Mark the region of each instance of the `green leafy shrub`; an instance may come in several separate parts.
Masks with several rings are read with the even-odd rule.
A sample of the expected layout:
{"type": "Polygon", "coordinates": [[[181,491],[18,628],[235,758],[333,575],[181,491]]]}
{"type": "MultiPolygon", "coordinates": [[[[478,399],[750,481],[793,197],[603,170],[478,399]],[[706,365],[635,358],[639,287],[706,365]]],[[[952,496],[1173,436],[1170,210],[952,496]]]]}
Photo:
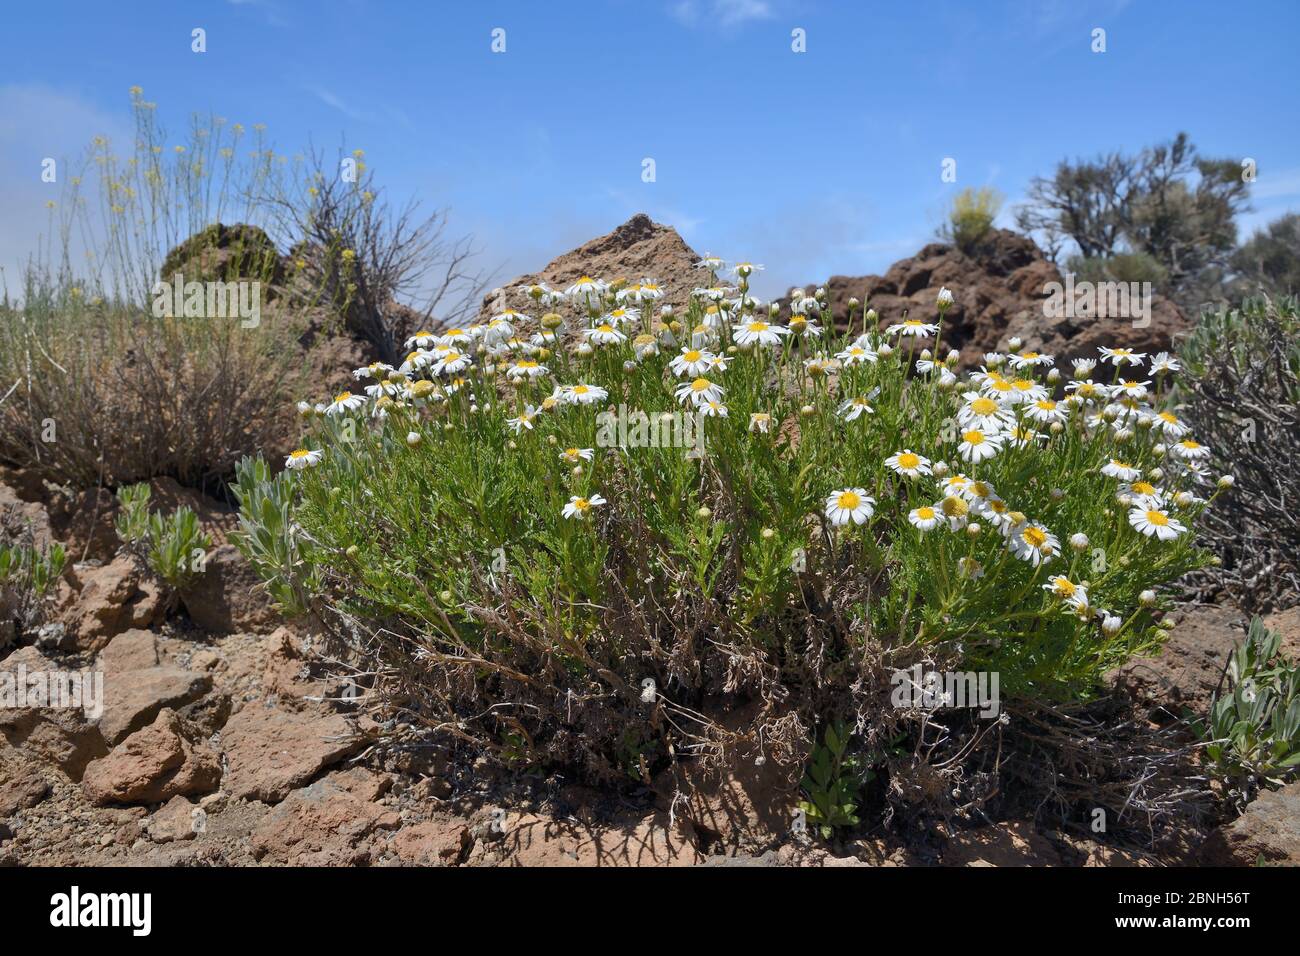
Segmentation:
{"type": "Polygon", "coordinates": [[[56,542],[43,549],[34,546],[28,533],[22,540],[0,540],[0,650],[28,631],[43,622],[46,599],[66,565],[66,554],[64,548],[56,542]]]}
{"type": "Polygon", "coordinates": [[[197,574],[203,571],[211,540],[200,528],[197,516],[191,508],[184,506],[167,515],[149,510],[150,487],[142,483],[118,489],[117,497],[121,507],[115,521],[116,532],[127,548],[144,559],[151,571],[174,590],[179,591],[192,582],[197,574]]]}
{"type": "Polygon", "coordinates": [[[1251,298],[1237,308],[1206,312],[1180,346],[1180,358],[1186,367],[1177,396],[1188,421],[1214,452],[1214,466],[1232,475],[1236,491],[1224,505],[1208,514],[1201,532],[1222,558],[1220,563],[1196,576],[1209,596],[1224,593],[1250,612],[1287,607],[1300,600],[1300,516],[1287,503],[1300,499],[1300,473],[1295,466],[1300,457],[1300,312],[1296,299],[1251,298]]]}
{"type": "Polygon", "coordinates": [[[151,495],[150,485],[144,483],[119,487],[116,497],[121,507],[115,519],[115,530],[120,540],[129,547],[134,548],[146,539],[149,529],[149,503],[151,495]]]}
{"type": "Polygon", "coordinates": [[[1207,505],[1201,448],[1159,412],[1170,380],[1163,369],[1136,375],[1121,351],[1104,377],[1082,364],[1062,398],[1050,357],[1027,352],[989,358],[992,366],[959,380],[936,323],[912,318],[879,334],[829,336],[818,328],[812,299],[784,318],[751,300],[744,277],[735,296],[703,289],[682,312],[655,319],[654,284],[608,285],[584,277],[565,296],[538,286],[529,298],[548,313],[539,321],[509,310],[485,326],[415,336],[405,366],[357,370],[371,385],[308,409],[305,441],[276,479],[259,463],[240,472],[241,546],[286,604],[313,609],[375,686],[367,698],[402,740],[440,732],[498,754],[508,736],[512,755],[616,778],[633,750],[654,770],[680,753],[715,755],[741,737],[782,759],[807,747],[808,728],[853,715],[864,740],[890,732],[889,673],[928,655],[999,675],[1003,694],[1047,702],[1091,699],[1107,670],[1161,641],[1158,589],[1204,562],[1188,534],[1207,505]],[[748,700],[764,705],[738,731],[719,722],[748,700]]]}
{"type": "Polygon", "coordinates": [[[149,516],[147,558],[150,568],[165,582],[176,590],[182,589],[202,572],[211,543],[210,538],[200,530],[196,513],[186,505],[167,515],[154,513],[149,516]]]}
{"type": "Polygon", "coordinates": [[[998,191],[990,187],[964,189],[953,198],[948,214],[948,220],[941,233],[963,251],[970,252],[989,231],[1003,204],[1003,199],[998,191]]]}
{"type": "Polygon", "coordinates": [[[822,745],[815,746],[805,772],[802,787],[808,799],[798,804],[805,814],[807,823],[815,827],[824,839],[829,839],[837,828],[852,827],[858,823],[858,801],[863,784],[870,781],[874,773],[860,765],[860,758],[848,752],[851,733],[843,722],[834,722],[826,726],[822,745]]]}
{"type": "Polygon", "coordinates": [[[1231,795],[1243,806],[1262,787],[1276,788],[1295,778],[1300,768],[1300,666],[1280,654],[1281,634],[1268,630],[1258,616],[1251,621],[1247,637],[1235,649],[1229,660],[1226,674],[1227,690],[1212,698],[1208,719],[1200,726],[1207,741],[1206,756],[1215,774],[1229,784],[1231,795]]]}

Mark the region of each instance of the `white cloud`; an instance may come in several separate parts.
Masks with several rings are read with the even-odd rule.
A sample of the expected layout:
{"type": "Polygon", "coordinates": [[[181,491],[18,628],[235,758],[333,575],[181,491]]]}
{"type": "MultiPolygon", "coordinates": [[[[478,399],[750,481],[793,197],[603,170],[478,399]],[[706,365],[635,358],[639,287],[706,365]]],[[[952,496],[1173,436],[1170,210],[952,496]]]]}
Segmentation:
{"type": "Polygon", "coordinates": [[[669,7],[670,14],[682,23],[692,26],[704,23],[717,25],[726,28],[733,27],[753,21],[770,19],[775,15],[768,0],[678,0],[669,7]]]}
{"type": "Polygon", "coordinates": [[[23,266],[49,238],[50,224],[46,202],[59,200],[68,178],[78,170],[93,136],[105,136],[119,151],[130,152],[134,136],[126,106],[126,90],[121,90],[124,107],[120,112],[106,112],[77,95],[44,86],[11,84],[0,87],[0,211],[0,268],[11,295],[19,291],[23,266]],[[56,160],[57,183],[45,183],[41,179],[42,162],[46,157],[56,160]]]}

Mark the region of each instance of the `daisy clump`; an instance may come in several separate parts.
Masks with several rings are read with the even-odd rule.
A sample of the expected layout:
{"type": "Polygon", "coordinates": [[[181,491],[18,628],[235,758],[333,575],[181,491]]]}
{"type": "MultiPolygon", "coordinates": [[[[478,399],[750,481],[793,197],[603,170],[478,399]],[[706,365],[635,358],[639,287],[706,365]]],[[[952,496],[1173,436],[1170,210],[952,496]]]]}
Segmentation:
{"type": "Polygon", "coordinates": [[[647,781],[681,754],[722,746],[721,722],[753,700],[744,729],[774,757],[787,756],[828,706],[868,714],[888,655],[939,656],[966,670],[998,672],[1003,695],[1050,701],[1081,701],[1098,692],[1102,673],[1160,641],[1161,588],[1207,562],[1191,540],[1202,511],[1228,487],[1208,470],[1212,456],[1167,401],[1177,370],[1119,348],[1058,371],[1054,356],[1014,348],[964,372],[944,340],[949,291],[931,313],[881,328],[866,302],[833,321],[821,290],[763,304],[748,289],[757,265],[705,257],[688,301],[666,303],[656,277],[579,277],[562,292],[539,286],[483,325],[413,336],[403,366],[359,368],[357,390],[304,401],[302,446],[275,477],[264,464],[241,468],[242,546],[287,605],[315,614],[370,685],[366,704],[401,735],[440,734],[482,749],[647,781]],[[696,424],[690,441],[661,440],[686,416],[696,424]]]}

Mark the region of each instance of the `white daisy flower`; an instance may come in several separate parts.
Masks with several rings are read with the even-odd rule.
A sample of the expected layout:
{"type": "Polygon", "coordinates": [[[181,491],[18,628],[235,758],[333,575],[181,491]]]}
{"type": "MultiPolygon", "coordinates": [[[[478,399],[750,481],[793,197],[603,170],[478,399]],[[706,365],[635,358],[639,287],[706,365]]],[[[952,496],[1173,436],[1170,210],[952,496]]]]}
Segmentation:
{"type": "Polygon", "coordinates": [[[1050,424],[1055,422],[1064,423],[1066,419],[1065,406],[1053,400],[1045,398],[1026,404],[1025,413],[1027,417],[1036,422],[1044,424],[1050,424]]]}
{"type": "Polygon", "coordinates": [[[437,361],[433,367],[433,372],[440,375],[444,374],[453,375],[458,374],[468,368],[471,363],[470,356],[454,351],[446,351],[437,361]]]}
{"type": "Polygon", "coordinates": [[[1119,493],[1122,496],[1126,495],[1136,504],[1140,506],[1159,506],[1163,500],[1163,496],[1157,487],[1149,481],[1141,480],[1135,480],[1121,486],[1119,493]]]}
{"type": "Polygon", "coordinates": [[[747,262],[738,262],[732,266],[730,271],[739,278],[748,278],[753,272],[765,270],[765,266],[747,262]]]}
{"type": "Polygon", "coordinates": [[[875,499],[870,497],[863,488],[847,488],[832,493],[826,500],[825,514],[834,526],[843,526],[851,521],[860,526],[874,514],[875,499]]]}
{"type": "Polygon", "coordinates": [[[319,450],[312,450],[300,448],[293,451],[286,457],[285,467],[291,470],[301,470],[318,465],[323,457],[323,452],[319,450]]]}
{"type": "Polygon", "coordinates": [[[1117,459],[1111,458],[1101,469],[1102,474],[1128,482],[1132,482],[1140,477],[1141,471],[1130,463],[1117,459]]]}
{"type": "Polygon", "coordinates": [[[1161,374],[1174,373],[1181,370],[1181,366],[1176,358],[1172,356],[1167,352],[1162,351],[1155,354],[1152,358],[1150,364],[1150,372],[1154,374],[1161,374]]]}
{"type": "Polygon", "coordinates": [[[606,504],[606,500],[599,494],[593,494],[587,497],[573,496],[561,511],[564,518],[582,520],[588,517],[592,508],[606,504]]]}
{"type": "Polygon", "coordinates": [[[772,419],[770,413],[755,412],[750,415],[749,431],[767,434],[769,431],[772,419]]]}
{"type": "Polygon", "coordinates": [[[565,387],[560,400],[567,404],[579,404],[586,405],[601,402],[608,398],[608,391],[601,387],[582,383],[578,383],[574,385],[565,387]]]}
{"type": "Polygon", "coordinates": [[[591,309],[599,307],[608,287],[605,281],[583,275],[565,291],[565,296],[577,305],[584,308],[591,309]]]}
{"type": "Polygon", "coordinates": [[[473,339],[471,335],[467,330],[459,328],[452,328],[443,331],[438,338],[438,345],[448,348],[467,348],[472,345],[473,339]]]}
{"type": "Polygon", "coordinates": [[[533,422],[540,412],[540,409],[530,404],[526,404],[524,410],[520,413],[518,417],[507,419],[506,423],[516,434],[520,434],[524,429],[533,430],[533,422]]]}
{"type": "Polygon", "coordinates": [[[1032,379],[1024,378],[1018,378],[1010,382],[1011,388],[1003,400],[1010,404],[1019,404],[1037,401],[1048,397],[1047,389],[1040,383],[1032,379]]]}
{"type": "Polygon", "coordinates": [[[877,362],[878,358],[874,349],[855,344],[838,353],[835,357],[842,362],[845,367],[850,367],[861,364],[877,362]]]}
{"type": "Polygon", "coordinates": [[[1118,348],[1100,347],[1099,351],[1103,361],[1108,361],[1115,366],[1119,367],[1126,363],[1135,365],[1140,364],[1146,357],[1146,353],[1140,353],[1128,348],[1118,348]]]}
{"type": "Polygon", "coordinates": [[[1121,380],[1110,386],[1109,393],[1112,398],[1128,398],[1138,400],[1145,398],[1147,394],[1147,386],[1151,383],[1147,381],[1141,382],[1134,380],[1121,380]]]}
{"type": "Polygon", "coordinates": [[[438,335],[430,331],[421,329],[405,340],[405,346],[408,350],[427,349],[437,343],[438,339],[438,335]]]}
{"type": "Polygon", "coordinates": [[[769,346],[779,345],[783,336],[790,334],[790,330],[782,326],[772,324],[762,321],[756,320],[744,324],[734,331],[734,340],[744,348],[752,345],[769,346]]]}
{"type": "Polygon", "coordinates": [[[559,455],[560,460],[569,465],[577,465],[584,461],[590,462],[594,460],[594,449],[588,448],[578,448],[577,447],[564,449],[559,455]]]}
{"type": "Polygon", "coordinates": [[[703,377],[697,377],[690,382],[684,383],[677,388],[675,394],[680,403],[685,404],[689,401],[698,406],[706,402],[716,402],[720,401],[725,390],[719,385],[703,377]]]}
{"type": "Polygon", "coordinates": [[[715,400],[708,399],[698,404],[697,408],[701,415],[708,417],[728,417],[728,410],[726,406],[715,400]]]}
{"type": "Polygon", "coordinates": [[[1059,553],[1059,540],[1042,523],[1025,521],[1013,529],[1008,540],[1008,544],[1014,556],[1022,560],[1030,561],[1035,567],[1049,561],[1059,553]]]}
{"type": "Polygon", "coordinates": [[[836,413],[848,421],[854,421],[864,414],[871,414],[875,412],[865,398],[858,397],[844,402],[839,407],[836,413]]]}
{"type": "Polygon", "coordinates": [[[795,313],[789,318],[788,327],[792,334],[805,338],[817,338],[822,334],[823,328],[804,314],[795,313]]]}
{"type": "Polygon", "coordinates": [[[943,520],[951,531],[959,531],[968,524],[970,517],[970,504],[959,496],[949,494],[934,506],[939,512],[943,520]]]}
{"type": "Polygon", "coordinates": [[[624,343],[628,337],[609,323],[603,323],[592,328],[584,329],[582,334],[589,340],[599,345],[614,345],[624,343]]]}
{"type": "Polygon", "coordinates": [[[1188,426],[1173,413],[1168,411],[1161,411],[1153,414],[1148,418],[1153,430],[1171,439],[1181,438],[1189,430],[1188,426]]]}
{"type": "Polygon", "coordinates": [[[694,265],[698,268],[705,269],[713,273],[721,272],[725,267],[725,261],[720,257],[710,255],[706,255],[694,265]]]}
{"type": "Polygon", "coordinates": [[[1154,536],[1161,540],[1172,540],[1187,530],[1185,526],[1161,508],[1149,505],[1145,508],[1140,506],[1131,510],[1128,517],[1130,525],[1145,536],[1154,536]]]}
{"type": "Polygon", "coordinates": [[[930,531],[938,525],[940,518],[937,508],[930,506],[921,506],[910,511],[908,515],[909,522],[920,531],[930,531]]]}
{"type": "Polygon", "coordinates": [[[341,415],[359,408],[365,404],[366,398],[361,395],[354,394],[348,391],[343,391],[334,397],[325,410],[326,415],[334,416],[341,415]]]}
{"type": "Polygon", "coordinates": [[[612,310],[604,316],[605,323],[615,326],[616,328],[632,324],[638,320],[640,316],[640,311],[635,308],[621,307],[612,310]]]}
{"type": "Polygon", "coordinates": [[[1054,361],[1054,356],[1031,351],[1026,351],[1008,356],[1008,361],[1014,368],[1019,370],[1052,365],[1054,361]]]}
{"type": "Polygon", "coordinates": [[[669,366],[673,373],[679,377],[685,376],[696,377],[703,375],[709,368],[709,364],[713,356],[709,351],[692,348],[683,350],[680,354],[670,361],[669,366]]]}
{"type": "Polygon", "coordinates": [[[976,463],[994,457],[1002,448],[1002,437],[995,433],[989,433],[979,429],[972,428],[961,432],[961,442],[958,447],[958,451],[964,460],[971,463],[976,463]]]}
{"type": "Polygon", "coordinates": [[[507,375],[510,380],[516,382],[526,379],[535,379],[549,374],[549,369],[532,359],[520,359],[508,367],[507,375]]]}
{"type": "Polygon", "coordinates": [[[1210,456],[1210,449],[1193,439],[1187,438],[1174,443],[1168,447],[1174,456],[1184,460],[1199,461],[1206,459],[1210,456]]]}
{"type": "Polygon", "coordinates": [[[903,451],[895,453],[885,460],[885,465],[899,474],[910,478],[914,478],[931,473],[930,460],[905,448],[903,451]]]}
{"type": "Polygon", "coordinates": [[[1000,432],[1015,425],[1015,413],[993,398],[972,391],[964,393],[965,402],[958,411],[957,418],[959,424],[991,432],[1000,432]]]}
{"type": "Polygon", "coordinates": [[[1086,589],[1083,585],[1072,582],[1065,575],[1057,575],[1049,578],[1048,582],[1041,587],[1063,601],[1076,602],[1082,601],[1085,605],[1087,600],[1086,589]]]}
{"type": "Polygon", "coordinates": [[[899,334],[905,337],[925,337],[935,335],[938,330],[938,325],[925,323],[915,319],[906,319],[902,322],[889,326],[886,330],[887,335],[899,334]]]}

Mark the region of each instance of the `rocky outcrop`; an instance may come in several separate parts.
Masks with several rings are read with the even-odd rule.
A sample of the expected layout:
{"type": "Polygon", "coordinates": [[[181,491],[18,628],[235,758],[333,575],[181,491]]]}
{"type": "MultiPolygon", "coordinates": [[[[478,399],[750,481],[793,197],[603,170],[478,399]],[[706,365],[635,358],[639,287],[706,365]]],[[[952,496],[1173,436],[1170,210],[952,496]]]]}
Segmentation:
{"type": "Polygon", "coordinates": [[[215,633],[259,630],[272,625],[278,617],[256,572],[234,545],[223,544],[210,551],[203,570],[181,593],[181,600],[192,621],[206,630],[215,633]]]}
{"type": "Polygon", "coordinates": [[[1293,866],[1300,866],[1300,781],[1277,790],[1263,792],[1239,818],[1211,834],[1204,847],[1204,861],[1213,865],[1252,866],[1260,863],[1293,866]]]}
{"type": "Polygon", "coordinates": [[[612,281],[621,277],[631,282],[646,278],[657,280],[665,294],[659,304],[671,304],[680,308],[687,304],[691,290],[707,283],[707,274],[694,267],[700,258],[672,227],[656,223],[643,213],[638,213],[608,234],[596,238],[554,259],[538,272],[521,276],[485,296],[476,321],[484,322],[508,306],[534,316],[538,309],[522,290],[541,281],[560,293],[584,274],[612,281]]]}
{"type": "Polygon", "coordinates": [[[197,731],[171,710],[162,710],[151,725],[130,735],[108,755],[90,764],[82,780],[82,786],[89,800],[98,806],[113,803],[160,803],[178,795],[187,796],[207,793],[215,789],[221,780],[221,767],[218,755],[199,739],[197,731]]]}
{"type": "Polygon", "coordinates": [[[346,719],[338,714],[293,712],[250,704],[230,718],[222,732],[222,743],[230,767],[225,789],[235,797],[273,802],[284,799],[290,791],[307,783],[322,771],[359,750],[363,742],[346,719]]]}
{"type": "MultiPolygon", "coordinates": [[[[883,276],[833,276],[827,281],[807,284],[806,290],[825,287],[834,324],[841,329],[847,324],[849,298],[855,298],[878,313],[881,328],[900,321],[905,314],[931,321],[936,314],[936,298],[941,288],[947,287],[956,298],[944,322],[943,341],[960,352],[963,366],[978,366],[985,351],[1005,351],[1011,337],[1021,337],[1026,348],[1055,355],[1058,366],[1070,358],[1084,355],[1095,357],[1098,346],[1124,346],[1146,351],[1169,349],[1172,335],[1188,326],[1188,321],[1171,301],[1155,296],[1148,325],[1125,318],[1047,317],[1045,310],[1049,284],[1064,281],[1057,268],[1029,238],[1010,231],[994,229],[969,255],[952,245],[937,242],[926,245],[914,256],[895,262],[883,276]]],[[[863,321],[859,310],[855,322],[863,321]]]]}

